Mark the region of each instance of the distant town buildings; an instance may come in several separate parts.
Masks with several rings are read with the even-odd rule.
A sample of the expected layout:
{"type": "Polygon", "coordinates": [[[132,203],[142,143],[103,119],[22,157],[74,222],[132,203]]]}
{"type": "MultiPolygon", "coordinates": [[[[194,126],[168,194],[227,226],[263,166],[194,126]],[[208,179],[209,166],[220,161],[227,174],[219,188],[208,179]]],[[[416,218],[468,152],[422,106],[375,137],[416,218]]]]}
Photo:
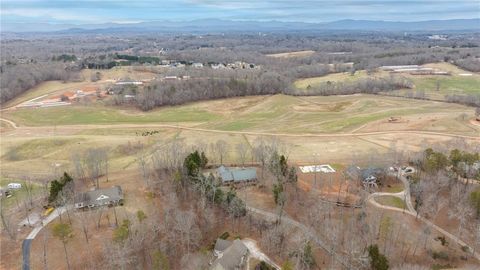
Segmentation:
{"type": "Polygon", "coordinates": [[[443,41],[448,39],[448,36],[446,35],[442,35],[437,34],[429,36],[428,35],[428,39],[433,40],[441,40],[443,41]]]}

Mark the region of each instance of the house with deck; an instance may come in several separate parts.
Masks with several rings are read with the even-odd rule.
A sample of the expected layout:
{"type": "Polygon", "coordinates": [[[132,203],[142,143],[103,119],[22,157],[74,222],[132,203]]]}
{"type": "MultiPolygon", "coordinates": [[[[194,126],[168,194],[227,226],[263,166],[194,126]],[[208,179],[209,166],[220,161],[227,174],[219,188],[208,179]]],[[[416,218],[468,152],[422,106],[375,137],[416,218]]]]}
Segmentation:
{"type": "Polygon", "coordinates": [[[112,186],[114,187],[94,190],[78,194],[75,197],[74,204],[76,209],[97,208],[95,207],[108,206],[123,205],[124,198],[122,190],[120,186],[112,186]]]}
{"type": "Polygon", "coordinates": [[[221,180],[223,185],[234,184],[249,183],[256,182],[257,178],[256,169],[255,167],[238,168],[232,167],[226,167],[222,165],[218,168],[216,172],[216,176],[221,180]]]}

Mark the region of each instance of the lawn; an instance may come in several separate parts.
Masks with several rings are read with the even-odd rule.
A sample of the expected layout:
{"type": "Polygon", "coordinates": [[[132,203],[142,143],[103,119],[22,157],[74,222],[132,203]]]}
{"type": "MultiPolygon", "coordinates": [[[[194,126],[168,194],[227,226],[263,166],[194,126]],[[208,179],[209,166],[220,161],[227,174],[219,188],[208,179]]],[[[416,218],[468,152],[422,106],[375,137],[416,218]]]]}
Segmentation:
{"type": "Polygon", "coordinates": [[[375,198],[375,201],[382,205],[404,209],[406,208],[406,206],[405,202],[401,199],[397,197],[393,196],[381,196],[375,198]]]}
{"type": "MultiPolygon", "coordinates": [[[[12,190],[12,195],[10,198],[2,197],[1,200],[2,207],[8,209],[18,204],[21,204],[28,196],[28,192],[25,180],[7,178],[3,177],[0,177],[0,186],[5,189],[9,183],[20,183],[22,186],[22,188],[17,190],[12,190]]],[[[33,182],[30,183],[27,183],[29,189],[31,188],[32,199],[38,195],[43,191],[41,186],[33,182]]]]}
{"type": "Polygon", "coordinates": [[[383,192],[396,193],[400,192],[404,190],[404,187],[402,183],[397,183],[399,184],[390,185],[390,187],[384,187],[382,190],[383,192]]]}

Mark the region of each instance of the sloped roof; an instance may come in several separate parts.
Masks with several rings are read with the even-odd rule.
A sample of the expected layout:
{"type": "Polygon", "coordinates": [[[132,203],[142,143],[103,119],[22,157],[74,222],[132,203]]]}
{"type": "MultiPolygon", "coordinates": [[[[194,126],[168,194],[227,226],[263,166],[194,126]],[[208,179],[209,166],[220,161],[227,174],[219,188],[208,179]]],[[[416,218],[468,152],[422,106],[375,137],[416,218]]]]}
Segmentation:
{"type": "Polygon", "coordinates": [[[245,256],[248,252],[248,248],[244,245],[242,241],[237,238],[223,253],[223,255],[214,262],[212,269],[236,269],[243,261],[245,256]]]}
{"type": "Polygon", "coordinates": [[[214,249],[216,251],[221,252],[225,251],[228,247],[232,245],[232,242],[230,241],[219,238],[220,239],[217,239],[214,249]]]}
{"type": "Polygon", "coordinates": [[[120,186],[114,186],[110,188],[99,189],[83,193],[77,195],[75,199],[75,203],[82,203],[86,205],[101,205],[107,202],[112,201],[117,201],[123,199],[123,194],[122,190],[120,186]]]}
{"type": "Polygon", "coordinates": [[[248,180],[252,180],[257,178],[256,173],[256,168],[252,167],[244,168],[228,168],[224,166],[220,166],[217,171],[221,178],[223,182],[230,181],[239,182],[248,180]]]}

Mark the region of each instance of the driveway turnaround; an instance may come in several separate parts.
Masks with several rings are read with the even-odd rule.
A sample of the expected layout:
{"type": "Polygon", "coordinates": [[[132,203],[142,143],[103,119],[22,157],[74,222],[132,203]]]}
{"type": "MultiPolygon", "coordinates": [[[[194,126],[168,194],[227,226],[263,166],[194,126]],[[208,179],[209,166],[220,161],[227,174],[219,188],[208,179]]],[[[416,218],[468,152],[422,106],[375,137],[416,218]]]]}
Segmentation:
{"type": "Polygon", "coordinates": [[[22,247],[22,253],[23,259],[22,266],[22,270],[30,270],[30,252],[31,242],[42,229],[49,223],[66,211],[66,206],[55,209],[48,217],[47,217],[37,224],[24,241],[23,240],[22,247]]]}

